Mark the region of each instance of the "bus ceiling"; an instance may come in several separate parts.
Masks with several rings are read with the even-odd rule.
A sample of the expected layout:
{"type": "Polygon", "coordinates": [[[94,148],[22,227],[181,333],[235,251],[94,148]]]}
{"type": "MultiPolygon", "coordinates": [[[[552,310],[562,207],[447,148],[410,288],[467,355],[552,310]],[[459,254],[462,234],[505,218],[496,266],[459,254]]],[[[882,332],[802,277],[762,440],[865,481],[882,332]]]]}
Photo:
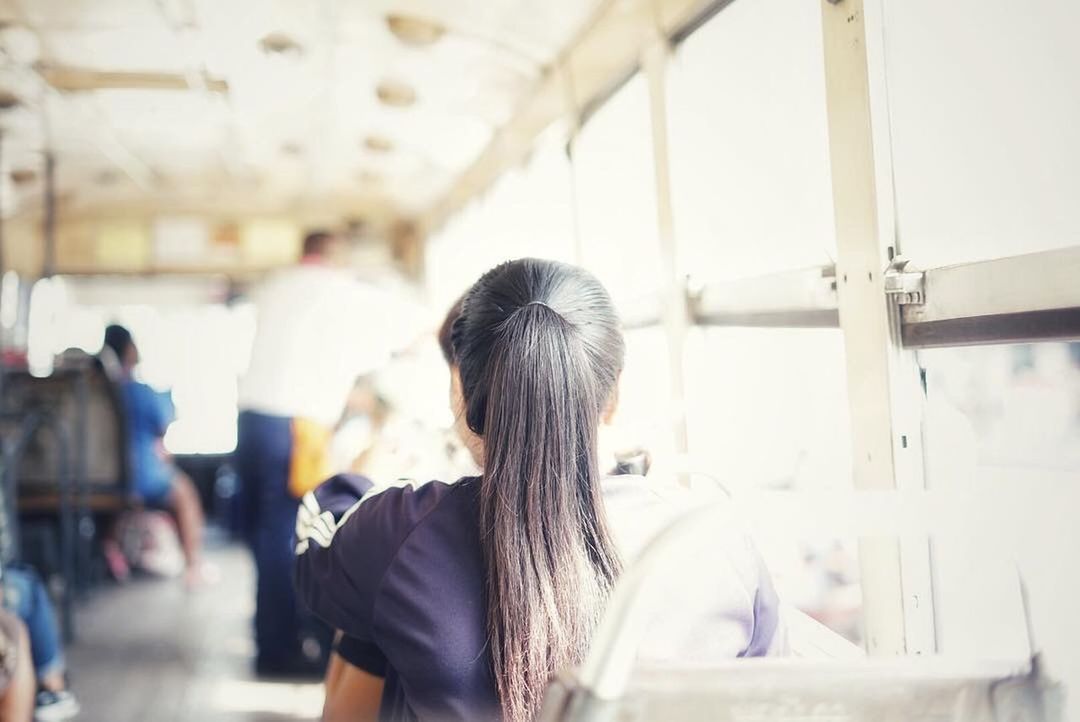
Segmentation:
{"type": "MultiPolygon", "coordinates": [[[[207,235],[244,245],[246,233],[259,235],[265,256],[235,265],[238,274],[283,262],[285,239],[306,225],[362,219],[369,236],[416,238],[434,231],[505,171],[526,158],[536,138],[554,123],[577,128],[591,107],[631,74],[650,45],[666,45],[726,4],[702,0],[562,0],[539,5],[507,0],[478,5],[459,2],[411,3],[409,15],[395,12],[393,3],[255,4],[175,2],[83,6],[60,3],[0,4],[0,49],[10,64],[0,88],[3,216],[8,220],[5,266],[29,273],[171,272],[171,264],[151,264],[147,249],[162,217],[174,233],[192,215],[211,222],[207,235]],[[49,204],[55,204],[55,235],[40,249],[22,239],[39,237],[49,204]],[[55,162],[55,184],[45,163],[55,162]]],[[[179,266],[182,272],[214,270],[212,258],[179,266]]]]}

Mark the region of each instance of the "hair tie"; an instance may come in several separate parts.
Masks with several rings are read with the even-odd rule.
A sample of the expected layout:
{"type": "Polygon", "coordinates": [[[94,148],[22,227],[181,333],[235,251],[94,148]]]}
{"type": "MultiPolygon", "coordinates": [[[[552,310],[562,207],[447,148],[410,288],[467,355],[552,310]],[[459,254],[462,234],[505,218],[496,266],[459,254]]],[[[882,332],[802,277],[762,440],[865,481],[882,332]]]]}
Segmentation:
{"type": "Polygon", "coordinates": [[[545,307],[554,312],[555,310],[550,306],[546,303],[542,301],[531,301],[524,305],[529,306],[536,305],[545,307]]]}

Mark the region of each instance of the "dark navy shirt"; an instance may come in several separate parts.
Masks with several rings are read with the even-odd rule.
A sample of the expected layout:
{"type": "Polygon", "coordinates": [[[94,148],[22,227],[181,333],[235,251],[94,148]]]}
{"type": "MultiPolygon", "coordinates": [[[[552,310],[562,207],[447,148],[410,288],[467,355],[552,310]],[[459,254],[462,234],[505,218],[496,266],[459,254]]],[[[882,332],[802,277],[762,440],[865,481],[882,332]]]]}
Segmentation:
{"type": "MultiPolygon", "coordinates": [[[[434,481],[415,488],[393,487],[375,491],[362,476],[336,476],[303,499],[297,521],[297,588],[299,596],[314,613],[345,634],[340,650],[348,661],[372,673],[386,676],[379,719],[437,721],[499,719],[500,712],[486,636],[485,583],[478,522],[477,480],[469,477],[451,485],[434,481]]],[[[784,642],[776,595],[755,551],[742,533],[735,533],[712,558],[719,586],[706,592],[720,603],[709,636],[709,651],[727,657],[763,655],[779,651],[784,642]]],[[[624,559],[631,562],[651,535],[667,524],[681,507],[662,491],[663,487],[640,477],[605,479],[604,496],[613,536],[624,559]]],[[[661,625],[658,636],[682,657],[687,647],[674,639],[700,637],[700,632],[661,625]]],[[[679,615],[670,615],[669,621],[679,622],[679,615]]]]}

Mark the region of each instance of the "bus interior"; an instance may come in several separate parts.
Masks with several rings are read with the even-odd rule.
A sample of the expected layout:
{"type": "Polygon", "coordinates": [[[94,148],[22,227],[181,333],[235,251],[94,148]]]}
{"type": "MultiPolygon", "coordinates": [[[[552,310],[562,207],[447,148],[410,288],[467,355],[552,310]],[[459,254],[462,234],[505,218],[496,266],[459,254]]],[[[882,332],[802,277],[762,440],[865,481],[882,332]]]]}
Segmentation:
{"type": "MultiPolygon", "coordinates": [[[[510,258],[545,258],[587,268],[610,292],[627,344],[615,415],[599,430],[601,455],[700,496],[702,504],[623,575],[583,664],[553,677],[538,720],[1071,720],[1080,713],[1080,554],[1080,46],[1080,2],[1005,3],[982,0],[368,0],[0,0],[0,435],[4,566],[34,567],[54,604],[79,720],[319,720],[325,699],[319,680],[266,680],[252,672],[255,564],[238,531],[244,507],[235,455],[244,376],[259,327],[258,289],[299,258],[305,233],[324,228],[346,243],[348,273],[394,303],[365,311],[401,342],[356,380],[328,446],[331,466],[385,480],[458,478],[475,466],[456,439],[436,330],[449,308],[487,270],[510,258]],[[635,664],[635,648],[650,631],[639,610],[678,617],[696,607],[675,578],[698,575],[727,516],[709,508],[717,498],[749,529],[785,609],[791,657],[652,670],[635,664]],[[100,360],[110,324],[127,327],[138,345],[140,382],[171,393],[176,413],[161,442],[197,490],[215,581],[190,594],[174,578],[184,566],[172,520],[136,500],[122,393],[100,360]],[[119,583],[107,555],[112,534],[142,549],[144,569],[119,583]]],[[[307,297],[277,300],[302,309],[307,297]]]]}

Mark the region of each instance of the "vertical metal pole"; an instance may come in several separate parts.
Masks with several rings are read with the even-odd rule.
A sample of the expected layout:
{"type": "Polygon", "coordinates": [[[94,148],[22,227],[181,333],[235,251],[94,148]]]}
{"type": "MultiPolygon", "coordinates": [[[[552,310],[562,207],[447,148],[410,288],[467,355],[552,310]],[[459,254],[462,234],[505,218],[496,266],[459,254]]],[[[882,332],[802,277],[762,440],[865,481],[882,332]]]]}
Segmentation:
{"type": "MultiPolygon", "coordinates": [[[[0,181],[0,278],[2,278],[6,270],[5,263],[4,217],[5,199],[3,193],[4,184],[0,181]]],[[[0,132],[0,172],[2,172],[3,166],[3,134],[0,132]]],[[[0,345],[4,339],[0,337],[0,345]]]]}
{"type": "Polygon", "coordinates": [[[56,213],[55,182],[55,157],[51,151],[45,151],[44,208],[43,228],[44,250],[43,277],[50,277],[56,273],[56,213]]]}
{"type": "Polygon", "coordinates": [[[668,40],[659,34],[646,49],[642,60],[644,73],[648,82],[656,190],[658,232],[665,276],[664,323],[668,344],[673,411],[672,428],[676,453],[685,456],[688,451],[688,435],[686,414],[684,349],[690,320],[685,280],[680,273],[679,261],[672,206],[667,124],[666,81],[670,52],[668,40]]]}
{"type": "MultiPolygon", "coordinates": [[[[897,476],[899,450],[895,396],[896,368],[895,312],[884,294],[883,272],[888,263],[886,247],[880,239],[870,87],[863,0],[821,0],[830,153],[837,240],[837,273],[840,320],[844,335],[852,434],[853,480],[857,490],[895,490],[906,486],[904,476],[897,476]]],[[[867,650],[871,655],[898,655],[922,650],[909,647],[908,611],[905,607],[905,568],[912,582],[929,563],[919,564],[904,549],[912,541],[883,537],[859,539],[859,549],[867,650]]]]}
{"type": "Polygon", "coordinates": [[[61,420],[53,415],[49,415],[48,422],[52,425],[60,450],[60,455],[63,464],[59,480],[60,517],[59,524],[61,551],[61,571],[64,583],[64,589],[61,610],[61,619],[64,642],[69,643],[74,639],[73,595],[76,587],[75,578],[75,565],[76,521],[74,505],[75,501],[73,460],[71,439],[65,429],[61,420]]]}
{"type": "Polygon", "coordinates": [[[74,536],[76,540],[74,591],[81,596],[85,594],[89,588],[90,578],[91,551],[95,534],[93,517],[89,508],[89,500],[90,492],[88,476],[88,387],[90,367],[86,365],[81,365],[75,372],[76,409],[73,490],[73,500],[75,509],[74,536]]]}
{"type": "Polygon", "coordinates": [[[570,205],[574,246],[574,264],[581,266],[585,266],[584,243],[581,226],[577,178],[576,149],[581,128],[582,120],[571,68],[567,63],[561,62],[560,67],[567,107],[566,111],[569,122],[568,137],[565,149],[569,167],[569,185],[570,205]]]}
{"type": "MultiPolygon", "coordinates": [[[[838,3],[822,0],[826,92],[838,258],[837,267],[839,313],[844,337],[852,436],[854,488],[862,490],[895,489],[891,436],[891,398],[887,366],[888,342],[888,318],[881,272],[885,265],[879,242],[868,73],[861,0],[848,0],[838,3]]],[[[873,655],[892,655],[905,653],[905,635],[899,541],[891,538],[863,538],[858,541],[867,652],[873,655]]]]}

